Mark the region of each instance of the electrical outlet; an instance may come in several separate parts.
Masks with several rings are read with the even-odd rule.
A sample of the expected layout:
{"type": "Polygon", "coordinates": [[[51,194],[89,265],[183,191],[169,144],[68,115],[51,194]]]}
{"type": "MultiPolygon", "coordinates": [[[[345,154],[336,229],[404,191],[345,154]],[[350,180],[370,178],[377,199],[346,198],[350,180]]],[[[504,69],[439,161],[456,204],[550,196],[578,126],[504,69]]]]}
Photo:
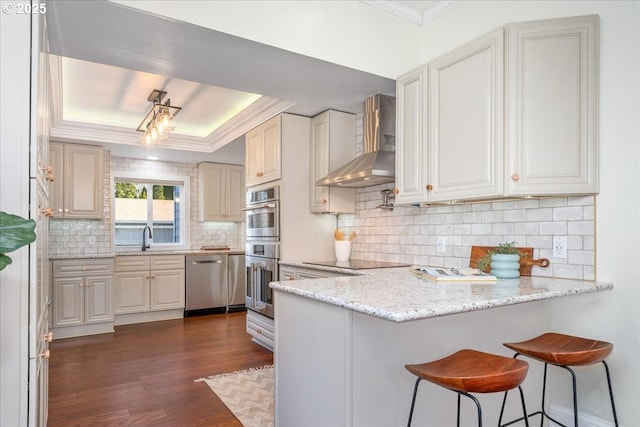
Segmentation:
{"type": "Polygon", "coordinates": [[[553,256],[556,258],[567,258],[567,240],[566,236],[553,236],[553,256]]]}
{"type": "Polygon", "coordinates": [[[443,237],[441,236],[437,238],[437,242],[436,249],[438,253],[442,253],[446,252],[446,237],[443,237]]]}
{"type": "Polygon", "coordinates": [[[96,237],[94,236],[90,236],[89,235],[88,240],[89,245],[94,246],[95,246],[96,242],[96,237]]]}

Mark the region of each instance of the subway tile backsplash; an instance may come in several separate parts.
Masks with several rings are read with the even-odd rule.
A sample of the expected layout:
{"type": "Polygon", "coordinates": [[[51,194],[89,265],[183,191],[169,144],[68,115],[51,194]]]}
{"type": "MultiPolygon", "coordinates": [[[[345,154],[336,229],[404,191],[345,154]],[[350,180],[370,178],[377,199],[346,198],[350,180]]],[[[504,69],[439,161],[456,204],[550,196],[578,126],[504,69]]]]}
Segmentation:
{"type": "Polygon", "coordinates": [[[393,211],[377,208],[382,199],[381,190],[393,188],[392,184],[357,189],[356,195],[356,214],[339,214],[338,224],[346,233],[355,230],[357,234],[352,246],[352,258],[379,261],[388,261],[437,266],[462,267],[468,266],[471,246],[495,246],[504,242],[516,241],[518,246],[534,248],[534,258],[548,258],[552,264],[546,268],[533,266],[532,275],[590,280],[595,278],[594,264],[595,260],[594,238],[595,229],[593,196],[489,202],[426,207],[396,206],[393,211]],[[567,240],[567,258],[553,258],[553,236],[564,236],[567,240]],[[438,237],[446,238],[446,251],[442,253],[435,251],[438,237]]]}
{"type": "Polygon", "coordinates": [[[49,255],[53,258],[65,258],[103,256],[112,256],[111,231],[111,171],[123,171],[144,170],[157,175],[161,174],[186,176],[190,177],[190,248],[199,248],[205,245],[227,245],[233,248],[243,248],[243,242],[240,242],[238,223],[217,222],[198,222],[198,208],[199,202],[197,164],[170,162],[162,162],[116,157],[111,157],[109,151],[104,152],[104,218],[100,220],[50,220],[50,230],[49,255]]]}

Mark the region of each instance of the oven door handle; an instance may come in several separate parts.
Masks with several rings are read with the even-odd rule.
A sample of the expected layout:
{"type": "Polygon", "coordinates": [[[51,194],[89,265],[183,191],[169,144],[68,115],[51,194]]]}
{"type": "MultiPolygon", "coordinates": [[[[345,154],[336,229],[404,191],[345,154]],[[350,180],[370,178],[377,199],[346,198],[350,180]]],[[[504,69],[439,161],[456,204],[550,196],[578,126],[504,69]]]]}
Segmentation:
{"type": "Polygon", "coordinates": [[[264,203],[266,204],[252,206],[243,208],[242,210],[245,211],[250,211],[258,209],[269,208],[275,208],[277,204],[273,203],[264,203]]]}

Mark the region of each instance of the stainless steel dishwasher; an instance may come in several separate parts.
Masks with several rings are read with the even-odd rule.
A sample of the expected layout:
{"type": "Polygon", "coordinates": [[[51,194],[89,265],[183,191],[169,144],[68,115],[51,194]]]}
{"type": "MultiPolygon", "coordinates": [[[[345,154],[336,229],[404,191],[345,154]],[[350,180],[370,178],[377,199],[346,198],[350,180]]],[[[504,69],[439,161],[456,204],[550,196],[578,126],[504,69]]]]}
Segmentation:
{"type": "Polygon", "coordinates": [[[186,260],[185,308],[185,316],[200,314],[205,314],[219,312],[225,312],[227,308],[229,295],[228,290],[227,265],[227,254],[212,254],[208,255],[187,255],[186,260]]]}
{"type": "Polygon", "coordinates": [[[246,277],[245,266],[245,254],[229,254],[227,267],[228,273],[228,311],[239,311],[245,309],[246,277]]]}

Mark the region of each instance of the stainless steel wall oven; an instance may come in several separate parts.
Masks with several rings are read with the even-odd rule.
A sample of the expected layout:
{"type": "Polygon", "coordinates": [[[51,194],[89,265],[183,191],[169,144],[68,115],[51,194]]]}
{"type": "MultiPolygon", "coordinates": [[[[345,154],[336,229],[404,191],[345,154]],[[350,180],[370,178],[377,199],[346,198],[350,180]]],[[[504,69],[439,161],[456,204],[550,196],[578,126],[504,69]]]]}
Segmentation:
{"type": "Polygon", "coordinates": [[[274,311],[273,306],[273,293],[268,283],[279,280],[279,268],[278,264],[279,252],[279,242],[267,241],[261,242],[254,241],[246,243],[246,290],[245,307],[269,317],[273,318],[274,311]]]}
{"type": "Polygon", "coordinates": [[[246,235],[248,239],[261,239],[278,240],[280,235],[279,198],[279,186],[275,186],[259,190],[251,190],[247,192],[245,212],[246,214],[246,235]]]}

